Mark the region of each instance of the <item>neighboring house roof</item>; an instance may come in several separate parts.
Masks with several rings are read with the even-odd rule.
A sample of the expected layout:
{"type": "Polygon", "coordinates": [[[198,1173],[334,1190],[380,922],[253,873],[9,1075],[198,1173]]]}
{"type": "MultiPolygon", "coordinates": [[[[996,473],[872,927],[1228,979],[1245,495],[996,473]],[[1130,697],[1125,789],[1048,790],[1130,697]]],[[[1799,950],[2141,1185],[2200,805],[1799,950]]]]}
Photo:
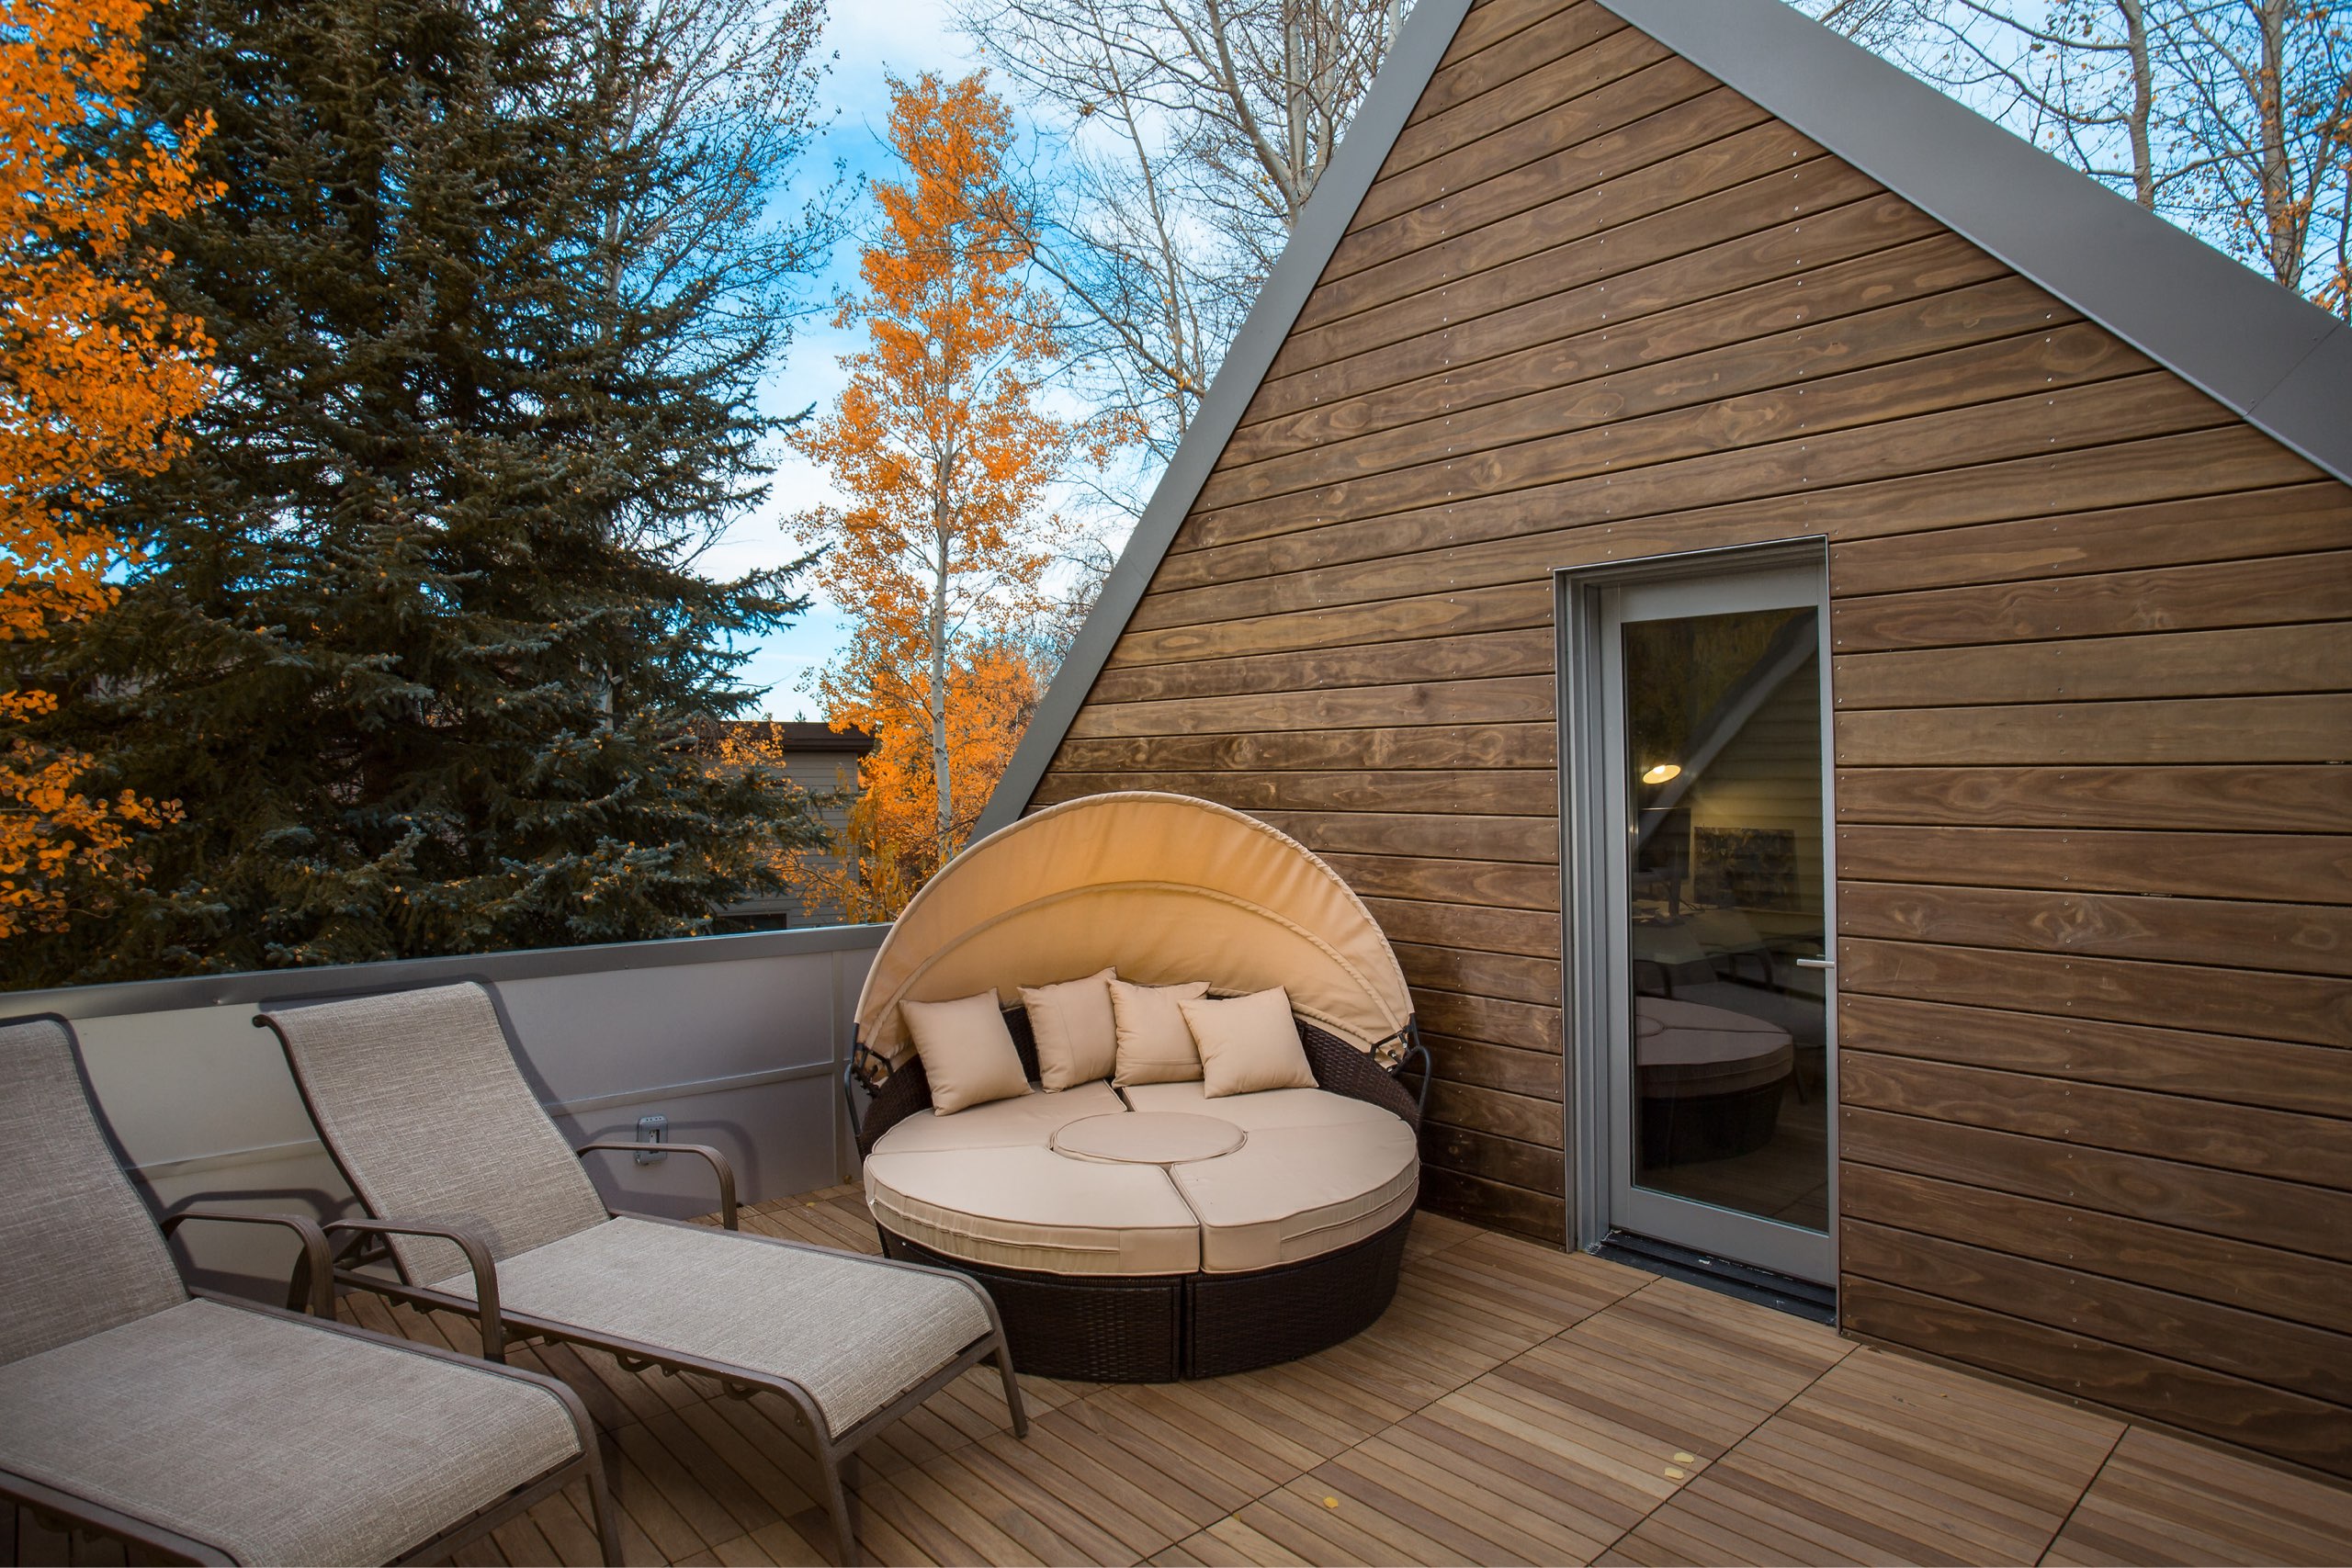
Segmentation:
{"type": "Polygon", "coordinates": [[[729,732],[741,737],[770,741],[786,753],[846,753],[863,756],[873,751],[876,743],[872,736],[854,728],[839,731],[820,721],[732,721],[726,726],[729,732]]]}
{"type": "MultiPolygon", "coordinates": [[[[2329,473],[2352,481],[2352,327],[1777,0],[1598,0],[1607,8],[1908,200],[2329,473]]],[[[1295,228],[978,823],[976,837],[1008,825],[1025,807],[1131,615],[1458,28],[1472,0],[1419,0],[1295,228]]]]}

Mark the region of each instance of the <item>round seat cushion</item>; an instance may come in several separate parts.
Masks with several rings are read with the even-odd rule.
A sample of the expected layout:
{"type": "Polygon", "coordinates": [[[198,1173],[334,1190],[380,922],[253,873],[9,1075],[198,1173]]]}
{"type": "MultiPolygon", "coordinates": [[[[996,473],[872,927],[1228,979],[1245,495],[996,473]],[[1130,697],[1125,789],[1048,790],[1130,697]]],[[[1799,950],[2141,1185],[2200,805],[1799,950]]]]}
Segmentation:
{"type": "Polygon", "coordinates": [[[1735,1093],[1775,1084],[1792,1073],[1794,1058],[1792,1034],[1776,1025],[1735,1010],[1686,1001],[1644,996],[1634,998],[1634,1050],[1641,1095],[1650,1099],[1690,1099],[1735,1093]]]}
{"type": "Polygon", "coordinates": [[[1050,1147],[1067,1157],[1127,1164],[1174,1166],[1220,1156],[1240,1148],[1247,1135],[1231,1122],[1205,1116],[1160,1112],[1129,1112],[1091,1117],[1063,1125],[1052,1137],[1050,1147]]]}
{"type": "MultiPolygon", "coordinates": [[[[1034,1105],[971,1128],[972,1148],[942,1147],[958,1124],[990,1106],[931,1120],[909,1118],[878,1139],[864,1168],[868,1207],[883,1228],[943,1256],[994,1267],[1067,1275],[1137,1275],[1250,1271],[1311,1258],[1376,1235],[1409,1212],[1418,1192],[1418,1149],[1412,1128],[1386,1111],[1318,1089],[1282,1089],[1204,1100],[1198,1082],[1145,1086],[1111,1098],[1115,1110],[1085,1117],[1044,1117],[1034,1105]],[[1187,1156],[1176,1164],[1076,1154],[1073,1145],[1187,1156]],[[1207,1154],[1202,1129],[1171,1124],[1210,1122],[1226,1152],[1207,1154]],[[1134,1124],[1115,1133],[1084,1124],[1114,1120],[1134,1124]]],[[[1071,1090],[1044,1099],[1072,1100],[1085,1091],[1071,1090]]]]}
{"type": "Polygon", "coordinates": [[[1120,1092],[1136,1112],[1194,1114],[1227,1122],[1250,1133],[1270,1128],[1317,1125],[1380,1125],[1398,1120],[1389,1111],[1363,1100],[1316,1089],[1283,1089],[1213,1098],[1205,1097],[1204,1083],[1196,1081],[1135,1086],[1120,1092]]]}
{"type": "Polygon", "coordinates": [[[1200,1223],[1159,1167],[1072,1160],[1052,1151],[1042,1139],[1023,1146],[889,1153],[886,1136],[864,1163],[868,1209],[883,1227],[941,1255],[992,1267],[1054,1274],[1136,1276],[1193,1273],[1201,1268],[1200,1223]]]}
{"type": "Polygon", "coordinates": [[[1121,1113],[1126,1107],[1106,1081],[1097,1081],[1063,1091],[1032,1093],[972,1107],[944,1116],[928,1108],[908,1116],[889,1130],[875,1147],[899,1153],[1043,1145],[1063,1126],[1081,1119],[1121,1113]]]}
{"type": "Polygon", "coordinates": [[[1170,1167],[1164,1172],[1200,1223],[1202,1269],[1210,1273],[1250,1271],[1308,1259],[1377,1235],[1411,1210],[1418,1193],[1418,1146],[1412,1128],[1388,1115],[1384,1122],[1272,1127],[1252,1131],[1240,1149],[1217,1158],[1170,1167]]]}

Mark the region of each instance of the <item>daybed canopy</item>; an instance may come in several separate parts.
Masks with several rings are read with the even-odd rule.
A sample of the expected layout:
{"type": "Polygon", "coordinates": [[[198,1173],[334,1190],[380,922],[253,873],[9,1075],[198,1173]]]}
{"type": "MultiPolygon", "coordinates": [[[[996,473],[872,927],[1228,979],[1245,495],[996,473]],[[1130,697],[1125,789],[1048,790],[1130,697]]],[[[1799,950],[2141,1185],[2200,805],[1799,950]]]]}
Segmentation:
{"type": "Polygon", "coordinates": [[[855,1014],[860,1036],[872,1050],[895,1058],[907,1045],[899,1003],[951,999],[994,987],[1006,1005],[1018,1003],[1018,987],[1069,981],[1114,965],[1122,978],[1144,985],[1206,981],[1216,994],[1238,994],[1283,986],[1297,1014],[1368,1051],[1405,1029],[1412,1008],[1406,983],[1385,938],[1360,899],[1324,862],[1294,840],[1240,812],[1200,799],[1156,792],[1124,792],[1080,798],[1039,811],[967,848],[921,891],[897,920],[867,975],[855,1014]]]}

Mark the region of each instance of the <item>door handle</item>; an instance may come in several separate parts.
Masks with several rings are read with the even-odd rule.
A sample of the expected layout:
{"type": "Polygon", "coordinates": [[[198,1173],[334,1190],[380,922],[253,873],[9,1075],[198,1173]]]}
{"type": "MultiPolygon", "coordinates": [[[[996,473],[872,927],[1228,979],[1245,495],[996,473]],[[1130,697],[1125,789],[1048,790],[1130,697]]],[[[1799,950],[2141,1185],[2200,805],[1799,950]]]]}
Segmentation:
{"type": "Polygon", "coordinates": [[[1792,961],[1795,967],[1820,970],[1829,970],[1836,968],[1836,960],[1828,958],[1818,958],[1798,957],[1792,961]]]}

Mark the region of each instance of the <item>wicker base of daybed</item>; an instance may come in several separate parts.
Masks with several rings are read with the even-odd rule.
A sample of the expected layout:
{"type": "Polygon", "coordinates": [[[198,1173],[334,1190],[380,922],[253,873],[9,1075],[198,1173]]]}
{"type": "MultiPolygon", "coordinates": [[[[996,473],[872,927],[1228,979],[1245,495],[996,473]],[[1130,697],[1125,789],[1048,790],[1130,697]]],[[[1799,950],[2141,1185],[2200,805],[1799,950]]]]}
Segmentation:
{"type": "Polygon", "coordinates": [[[1227,1375],[1303,1357],[1349,1338],[1376,1322],[1393,1299],[1411,1217],[1411,1213],[1364,1241],[1311,1259],[1253,1272],[1139,1277],[1064,1276],[997,1269],[949,1258],[880,1228],[883,1247],[889,1258],[959,1270],[979,1281],[997,1303],[1018,1371],[1051,1378],[1114,1382],[1156,1382],[1227,1375]]]}
{"type": "Polygon", "coordinates": [[[1734,1157],[1761,1149],[1775,1137],[1783,1099],[1793,1080],[1785,1077],[1757,1088],[1716,1095],[1643,1098],[1640,1101],[1640,1149],[1645,1165],[1677,1165],[1734,1157]]]}

